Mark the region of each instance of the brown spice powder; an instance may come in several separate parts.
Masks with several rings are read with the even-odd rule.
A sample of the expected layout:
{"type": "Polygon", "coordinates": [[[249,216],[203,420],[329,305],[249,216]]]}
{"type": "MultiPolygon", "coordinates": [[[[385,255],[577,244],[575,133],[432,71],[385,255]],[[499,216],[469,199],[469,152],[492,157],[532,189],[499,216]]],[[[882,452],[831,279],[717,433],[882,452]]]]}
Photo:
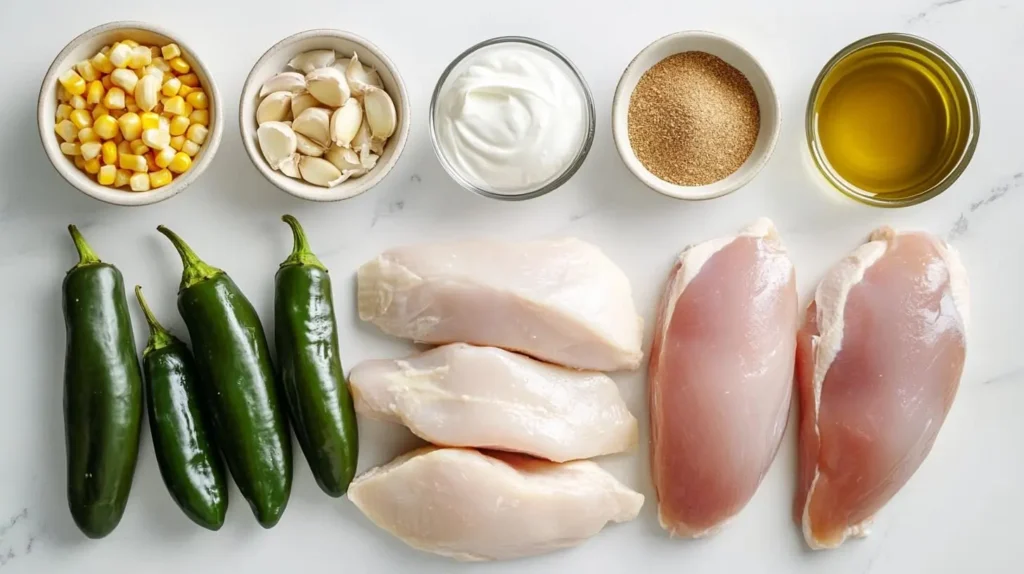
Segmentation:
{"type": "Polygon", "coordinates": [[[628,131],[631,147],[642,164],[658,178],[678,185],[695,186],[710,184],[725,178],[737,170],[751,154],[759,132],[760,122],[759,104],[749,81],[741,72],[718,57],[704,52],[690,51],[669,56],[645,72],[631,95],[628,113],[628,131]]]}

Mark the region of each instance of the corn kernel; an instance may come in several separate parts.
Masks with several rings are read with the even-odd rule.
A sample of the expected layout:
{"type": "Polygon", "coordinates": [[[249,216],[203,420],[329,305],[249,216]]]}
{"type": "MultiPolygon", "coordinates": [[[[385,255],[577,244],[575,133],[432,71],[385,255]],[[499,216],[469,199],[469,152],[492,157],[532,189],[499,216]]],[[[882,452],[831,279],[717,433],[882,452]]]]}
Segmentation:
{"type": "Polygon", "coordinates": [[[88,104],[85,99],[80,95],[75,95],[70,98],[69,102],[72,107],[77,110],[82,110],[86,109],[88,104]]]}
{"type": "Polygon", "coordinates": [[[136,140],[141,136],[142,129],[140,117],[135,113],[129,113],[125,114],[118,119],[120,130],[124,138],[129,141],[136,140]]]}
{"type": "Polygon", "coordinates": [[[155,157],[155,152],[151,151],[142,156],[146,159],[149,174],[160,170],[159,166],[156,164],[155,157]]]}
{"type": "Polygon", "coordinates": [[[181,151],[189,156],[189,157],[194,158],[198,154],[200,150],[200,145],[190,140],[186,140],[183,146],[181,151]]]}
{"type": "Polygon", "coordinates": [[[158,129],[165,132],[169,133],[170,127],[170,118],[162,116],[159,116],[159,124],[158,129]]]}
{"type": "MultiPolygon", "coordinates": [[[[177,95],[184,97],[188,97],[186,96],[197,89],[196,88],[186,85],[183,82],[180,87],[177,95]]],[[[180,78],[179,81],[180,83],[180,78]]]]}
{"type": "Polygon", "coordinates": [[[95,105],[100,103],[104,95],[105,89],[104,89],[101,81],[97,80],[93,80],[88,86],[86,94],[86,101],[88,105],[95,105]]]}
{"type": "MultiPolygon", "coordinates": [[[[166,60],[168,64],[174,72],[178,74],[193,75],[189,73],[191,69],[190,65],[182,58],[180,56],[166,60]]],[[[182,82],[191,85],[187,82],[183,78],[182,82]]],[[[198,86],[198,78],[196,84],[193,85],[198,86]]]]}
{"type": "Polygon", "coordinates": [[[159,115],[155,113],[151,112],[141,113],[140,116],[143,131],[144,130],[151,129],[155,129],[159,127],[159,115]]]}
{"type": "Polygon", "coordinates": [[[192,112],[189,116],[189,120],[190,124],[195,124],[209,127],[209,110],[201,110],[197,109],[192,112]]]}
{"type": "Polygon", "coordinates": [[[147,129],[143,131],[142,140],[149,148],[159,151],[169,146],[170,140],[170,136],[168,132],[153,128],[155,129],[147,129]]]}
{"type": "Polygon", "coordinates": [[[109,115],[110,111],[101,103],[94,106],[90,112],[92,116],[95,124],[95,120],[104,115],[109,115]]]}
{"type": "Polygon", "coordinates": [[[180,174],[185,172],[191,167],[192,161],[191,157],[185,152],[180,151],[175,153],[167,167],[172,172],[180,174]]]}
{"type": "Polygon", "coordinates": [[[77,139],[79,129],[69,120],[64,120],[56,124],[55,129],[56,133],[64,140],[67,142],[71,142],[77,139]]]}
{"type": "Polygon", "coordinates": [[[191,88],[196,89],[200,87],[200,82],[198,76],[194,73],[186,73],[188,74],[178,76],[181,81],[183,85],[187,85],[191,88]]]}
{"type": "Polygon", "coordinates": [[[121,141],[117,146],[119,157],[125,155],[131,155],[132,153],[131,146],[129,141],[121,141]]]}
{"type": "Polygon", "coordinates": [[[155,155],[155,163],[160,168],[167,168],[170,164],[172,160],[178,152],[173,148],[169,146],[167,146],[155,155]]]}
{"type": "Polygon", "coordinates": [[[151,65],[156,68],[161,70],[166,76],[171,75],[172,70],[165,59],[161,57],[154,57],[151,65]]]}
{"type": "Polygon", "coordinates": [[[161,87],[160,79],[151,75],[144,75],[138,82],[134,93],[137,105],[144,111],[148,112],[152,110],[158,102],[158,98],[161,87]]]}
{"type": "Polygon", "coordinates": [[[88,161],[98,157],[102,150],[102,144],[95,142],[89,142],[80,144],[80,149],[83,159],[88,161]]]}
{"type": "Polygon", "coordinates": [[[102,115],[95,120],[93,126],[95,133],[105,140],[109,140],[115,137],[119,132],[119,122],[109,115],[102,115]]]}
{"type": "Polygon", "coordinates": [[[141,111],[140,107],[136,103],[133,97],[127,95],[126,100],[126,110],[137,113],[141,111]]]}
{"type": "Polygon", "coordinates": [[[121,41],[121,43],[126,45],[132,48],[138,47],[140,45],[137,41],[129,39],[121,41]]]}
{"type": "Polygon", "coordinates": [[[170,184],[173,178],[171,172],[166,169],[163,169],[149,174],[151,188],[158,188],[170,184]]]}
{"type": "Polygon", "coordinates": [[[68,142],[60,142],[60,149],[63,154],[70,156],[80,156],[81,154],[80,145],[76,143],[68,142]]]}
{"type": "Polygon", "coordinates": [[[191,140],[197,144],[202,145],[205,141],[208,135],[209,131],[205,126],[197,124],[189,127],[186,134],[187,139],[191,140]]]}
{"type": "Polygon", "coordinates": [[[203,110],[207,109],[209,105],[209,101],[207,95],[202,90],[196,90],[186,96],[186,102],[192,105],[194,109],[203,110]]]}
{"type": "Polygon", "coordinates": [[[90,60],[84,60],[74,65],[79,75],[87,82],[91,82],[99,79],[100,76],[98,72],[93,66],[90,60]]]}
{"type": "Polygon", "coordinates": [[[121,110],[125,109],[125,93],[123,89],[119,87],[112,87],[105,95],[102,102],[105,107],[112,110],[121,110]]]}
{"type": "Polygon", "coordinates": [[[81,170],[84,170],[85,166],[85,160],[79,155],[74,157],[74,163],[77,168],[81,170]]]}
{"type": "Polygon", "coordinates": [[[117,170],[116,166],[107,164],[100,167],[97,179],[98,183],[102,185],[109,186],[115,183],[117,170]]]}
{"type": "Polygon", "coordinates": [[[124,169],[117,169],[117,171],[113,185],[116,187],[123,187],[129,185],[130,179],[134,172],[124,169]]]}
{"type": "Polygon", "coordinates": [[[135,71],[128,69],[116,69],[111,75],[111,80],[114,85],[120,87],[127,93],[134,93],[136,85],[139,80],[138,76],[135,71]]]}
{"type": "Polygon", "coordinates": [[[74,123],[77,128],[81,129],[92,126],[92,118],[90,112],[84,109],[76,109],[70,113],[69,119],[74,123]]]}
{"type": "Polygon", "coordinates": [[[102,141],[99,135],[95,133],[94,129],[90,127],[81,129],[78,133],[78,138],[81,143],[96,142],[100,142],[102,141]]]}
{"type": "Polygon", "coordinates": [[[170,139],[169,147],[174,149],[178,151],[181,151],[185,142],[187,141],[184,135],[174,136],[170,139]]]}
{"type": "Polygon", "coordinates": [[[129,184],[132,191],[141,192],[150,190],[150,182],[148,174],[144,173],[137,173],[131,176],[129,184]]]}
{"type": "Polygon", "coordinates": [[[126,68],[132,55],[132,47],[124,42],[116,44],[112,47],[108,56],[110,61],[115,68],[122,69],[126,68]]]}
{"type": "Polygon", "coordinates": [[[102,86],[104,87],[104,90],[108,91],[114,87],[115,87],[112,82],[109,74],[103,76],[100,81],[102,86]]]}
{"type": "Polygon", "coordinates": [[[58,85],[57,88],[58,95],[57,96],[59,102],[66,103],[70,101],[71,95],[63,85],[58,85]]]}
{"type": "Polygon", "coordinates": [[[105,53],[99,52],[91,59],[91,63],[94,69],[103,74],[109,74],[116,68],[105,53]]]}
{"type": "Polygon", "coordinates": [[[130,154],[121,154],[119,157],[119,167],[123,169],[128,169],[137,172],[142,172],[144,173],[148,171],[148,166],[146,160],[142,155],[130,154]]]}
{"type": "Polygon", "coordinates": [[[101,157],[102,160],[105,165],[116,165],[118,156],[117,145],[114,141],[107,141],[102,144],[101,157]]]}
{"type": "Polygon", "coordinates": [[[143,71],[144,76],[152,76],[157,78],[158,82],[157,86],[158,90],[162,87],[164,76],[164,72],[158,68],[152,65],[151,65],[144,68],[143,71]]]}
{"type": "Polygon", "coordinates": [[[102,49],[101,47],[100,53],[109,56],[112,46],[110,45],[105,45],[102,49]]]}
{"type": "Polygon", "coordinates": [[[131,148],[133,154],[142,156],[146,154],[151,149],[140,139],[130,142],[131,148]]]}
{"type": "Polygon", "coordinates": [[[169,97],[177,95],[182,85],[179,79],[173,76],[164,82],[161,91],[162,94],[169,97]]]}
{"type": "Polygon", "coordinates": [[[181,96],[174,96],[167,99],[164,103],[164,108],[165,112],[177,115],[182,115],[186,116],[189,114],[185,112],[187,104],[181,96]]]}
{"type": "Polygon", "coordinates": [[[81,95],[85,93],[86,89],[86,82],[75,70],[71,69],[60,75],[58,79],[61,85],[72,95],[81,95]]]}
{"type": "Polygon", "coordinates": [[[128,65],[131,68],[139,69],[151,64],[152,60],[152,53],[148,47],[144,46],[135,46],[132,50],[128,65]]]}
{"type": "Polygon", "coordinates": [[[92,175],[96,175],[99,171],[101,166],[98,157],[94,157],[93,159],[89,160],[85,160],[84,166],[84,170],[88,173],[92,175]]]}
{"type": "MultiPolygon", "coordinates": [[[[177,136],[185,134],[191,122],[189,117],[181,116],[175,116],[169,123],[169,132],[171,136],[177,136]]],[[[193,112],[193,116],[198,112],[193,112]]]]}
{"type": "Polygon", "coordinates": [[[66,104],[58,104],[56,112],[56,122],[60,122],[64,120],[69,119],[70,113],[74,110],[70,105],[66,104]]]}
{"type": "Polygon", "coordinates": [[[162,57],[166,60],[171,60],[180,56],[181,56],[181,51],[177,44],[171,43],[162,47],[161,50],[162,57]]]}

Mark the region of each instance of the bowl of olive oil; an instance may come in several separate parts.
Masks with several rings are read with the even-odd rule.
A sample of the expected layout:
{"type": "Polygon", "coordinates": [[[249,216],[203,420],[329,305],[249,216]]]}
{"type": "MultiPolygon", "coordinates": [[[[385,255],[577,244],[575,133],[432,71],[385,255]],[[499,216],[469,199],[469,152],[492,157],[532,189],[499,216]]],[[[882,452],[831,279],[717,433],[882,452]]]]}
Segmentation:
{"type": "Polygon", "coordinates": [[[947,53],[927,40],[906,34],[889,33],[867,37],[844,48],[826,64],[812,88],[808,104],[806,126],[810,153],[817,168],[831,185],[855,200],[879,207],[900,207],[921,203],[943,192],[961,175],[973,156],[979,133],[979,112],[975,93],[965,73],[947,53]]]}

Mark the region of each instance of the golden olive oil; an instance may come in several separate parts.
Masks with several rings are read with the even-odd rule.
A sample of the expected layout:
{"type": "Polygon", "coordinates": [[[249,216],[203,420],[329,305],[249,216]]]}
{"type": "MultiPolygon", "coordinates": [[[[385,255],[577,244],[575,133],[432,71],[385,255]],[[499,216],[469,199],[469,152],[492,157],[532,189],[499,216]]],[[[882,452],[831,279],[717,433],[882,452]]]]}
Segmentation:
{"type": "Polygon", "coordinates": [[[826,175],[847,192],[876,204],[894,203],[905,204],[946,186],[959,175],[974,146],[977,127],[977,111],[965,76],[946,55],[925,44],[897,39],[867,43],[839,56],[824,71],[812,96],[809,120],[813,122],[812,151],[826,175]]]}

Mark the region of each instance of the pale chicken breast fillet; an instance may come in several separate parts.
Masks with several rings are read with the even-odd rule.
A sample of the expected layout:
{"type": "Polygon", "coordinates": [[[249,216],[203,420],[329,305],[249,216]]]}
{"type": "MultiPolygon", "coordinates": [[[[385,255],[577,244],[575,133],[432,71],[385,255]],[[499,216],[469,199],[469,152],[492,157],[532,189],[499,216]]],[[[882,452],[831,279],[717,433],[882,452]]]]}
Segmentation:
{"type": "Polygon", "coordinates": [[[602,373],[572,370],[492,347],[479,347],[458,343],[440,347],[406,359],[364,361],[351,371],[349,379],[357,411],[362,415],[405,425],[416,435],[433,444],[449,446],[475,447],[519,452],[559,462],[620,452],[634,445],[637,439],[637,421],[629,412],[614,381],[602,373]]]}
{"type": "Polygon", "coordinates": [[[459,560],[472,561],[509,559],[535,555],[577,545],[596,534],[609,522],[623,522],[635,519],[645,498],[623,485],[593,462],[579,461],[559,464],[510,453],[482,453],[476,450],[451,448],[427,448],[415,451],[357,477],[349,487],[348,498],[375,524],[415,548],[459,560]]]}
{"type": "Polygon", "coordinates": [[[750,501],[775,457],[786,426],[792,390],[796,334],[799,313],[793,266],[770,220],[760,219],[738,235],[709,241],[684,250],[677,260],[661,302],[649,366],[649,388],[651,427],[651,471],[658,499],[660,524],[674,536],[697,538],[714,533],[750,501]]]}
{"type": "Polygon", "coordinates": [[[903,487],[925,459],[949,410],[958,387],[965,358],[968,297],[966,274],[955,252],[935,237],[925,233],[898,233],[882,227],[863,245],[833,267],[819,284],[798,338],[797,376],[800,393],[800,474],[794,514],[811,549],[836,548],[849,536],[865,536],[872,517],[903,487]]]}
{"type": "Polygon", "coordinates": [[[628,279],[618,267],[593,246],[575,239],[520,242],[483,241],[425,244],[391,249],[359,268],[357,293],[360,318],[395,336],[433,344],[460,342],[500,347],[573,368],[607,371],[636,368],[641,360],[642,321],[636,311],[628,279]]]}

